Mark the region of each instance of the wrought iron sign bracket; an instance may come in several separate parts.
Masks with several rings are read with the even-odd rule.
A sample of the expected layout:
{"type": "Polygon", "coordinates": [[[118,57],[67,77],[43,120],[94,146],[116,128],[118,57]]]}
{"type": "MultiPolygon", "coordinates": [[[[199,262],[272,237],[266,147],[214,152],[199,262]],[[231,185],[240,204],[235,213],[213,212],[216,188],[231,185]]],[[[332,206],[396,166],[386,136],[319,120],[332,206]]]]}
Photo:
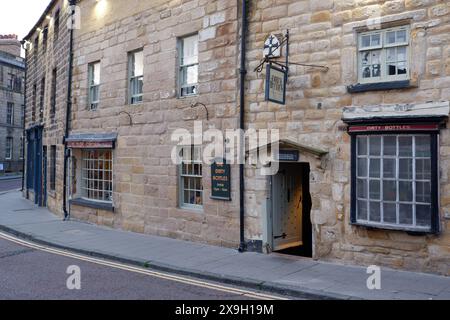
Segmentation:
{"type": "MultiPolygon", "coordinates": [[[[265,55],[258,66],[254,70],[254,72],[259,73],[263,71],[266,64],[276,65],[285,70],[287,75],[289,74],[289,65],[295,65],[314,68],[318,68],[324,70],[326,73],[329,69],[329,67],[321,65],[308,64],[293,62],[289,62],[289,54],[290,34],[288,29],[283,39],[283,40],[276,45],[272,47],[272,44],[269,49],[269,54],[265,55]],[[286,58],[284,64],[280,62],[275,60],[275,57],[271,54],[277,50],[282,48],[284,45],[286,48],[286,58]]],[[[271,40],[271,38],[268,39],[271,40]]]]}

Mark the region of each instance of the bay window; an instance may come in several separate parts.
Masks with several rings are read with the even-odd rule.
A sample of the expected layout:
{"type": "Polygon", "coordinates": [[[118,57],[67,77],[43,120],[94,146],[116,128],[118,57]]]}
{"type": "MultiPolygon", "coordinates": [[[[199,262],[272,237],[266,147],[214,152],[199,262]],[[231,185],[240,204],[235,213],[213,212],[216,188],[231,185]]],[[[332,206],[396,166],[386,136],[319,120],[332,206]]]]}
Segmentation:
{"type": "Polygon", "coordinates": [[[352,222],[356,224],[382,228],[422,232],[437,232],[435,222],[438,218],[437,175],[437,134],[386,134],[382,135],[374,134],[361,135],[354,136],[353,163],[352,222]]]}
{"type": "Polygon", "coordinates": [[[82,196],[84,199],[102,202],[112,202],[113,182],[112,176],[113,170],[112,150],[103,150],[100,149],[96,150],[82,150],[82,181],[81,186],[82,196]]]}

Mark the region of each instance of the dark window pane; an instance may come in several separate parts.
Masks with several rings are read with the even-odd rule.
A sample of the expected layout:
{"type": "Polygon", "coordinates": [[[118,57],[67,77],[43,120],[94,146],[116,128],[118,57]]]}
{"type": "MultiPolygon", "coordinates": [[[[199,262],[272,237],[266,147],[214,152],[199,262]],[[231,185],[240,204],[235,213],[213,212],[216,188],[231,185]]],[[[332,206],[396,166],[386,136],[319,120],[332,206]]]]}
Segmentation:
{"type": "Polygon", "coordinates": [[[369,137],[370,153],[370,155],[376,156],[380,156],[381,154],[381,137],[369,137]]]}
{"type": "Polygon", "coordinates": [[[396,176],[396,160],[394,159],[384,159],[383,162],[383,176],[386,178],[395,178],[396,176]]]}
{"type": "Polygon", "coordinates": [[[400,159],[399,162],[399,178],[402,179],[409,179],[409,180],[413,179],[413,160],[411,159],[400,159]]]}
{"type": "Polygon", "coordinates": [[[431,137],[429,136],[418,136],[415,141],[416,143],[416,157],[431,157],[431,137]]]}
{"type": "Polygon", "coordinates": [[[408,181],[400,181],[399,184],[399,200],[401,201],[408,202],[412,202],[413,200],[413,183],[408,181]]]}
{"type": "Polygon", "coordinates": [[[370,170],[369,168],[370,173],[370,177],[375,178],[380,178],[381,171],[380,173],[381,167],[380,169],[381,160],[379,159],[371,159],[370,162],[370,170]]]}
{"type": "Polygon", "coordinates": [[[360,155],[367,155],[367,137],[358,137],[357,140],[357,154],[360,155]]]}
{"type": "Polygon", "coordinates": [[[416,202],[429,203],[431,203],[431,183],[429,182],[417,182],[416,185],[416,202]]]}
{"type": "Polygon", "coordinates": [[[416,160],[416,179],[419,180],[430,180],[431,178],[431,160],[416,160]]]}
{"type": "Polygon", "coordinates": [[[384,139],[384,155],[387,156],[396,156],[397,150],[397,137],[395,136],[385,136],[384,139]]]}
{"type": "Polygon", "coordinates": [[[394,63],[389,63],[387,66],[388,71],[388,75],[392,76],[395,75],[396,75],[396,64],[394,63]]]}
{"type": "Polygon", "coordinates": [[[358,198],[367,199],[367,180],[358,179],[357,182],[357,194],[358,198]]]}
{"type": "Polygon", "coordinates": [[[384,213],[384,222],[389,223],[395,223],[397,222],[396,213],[396,204],[386,203],[383,205],[384,213]]]}
{"type": "Polygon", "coordinates": [[[403,136],[405,137],[399,137],[399,156],[402,157],[411,157],[413,156],[412,149],[412,137],[408,136],[403,136]]]}
{"type": "Polygon", "coordinates": [[[417,205],[416,208],[416,222],[417,226],[428,227],[432,226],[431,225],[431,206],[427,205],[417,205]]]}
{"type": "Polygon", "coordinates": [[[396,201],[397,198],[397,194],[396,189],[397,191],[396,181],[388,181],[384,180],[383,183],[383,200],[386,201],[396,201]]]}
{"type": "Polygon", "coordinates": [[[369,192],[370,198],[372,200],[381,200],[380,185],[380,181],[378,180],[370,180],[369,189],[370,194],[369,192]]]}
{"type": "Polygon", "coordinates": [[[370,202],[370,221],[375,222],[381,222],[380,206],[380,202],[370,202]]]}
{"type": "Polygon", "coordinates": [[[357,213],[358,218],[356,219],[361,220],[367,220],[368,215],[367,208],[367,202],[365,201],[358,200],[357,203],[357,209],[358,215],[357,213]]]}
{"type": "Polygon", "coordinates": [[[358,176],[361,177],[367,177],[367,159],[365,158],[359,158],[358,161],[358,176]]]}
{"type": "Polygon", "coordinates": [[[411,225],[413,222],[413,209],[412,205],[408,205],[400,204],[400,210],[399,214],[400,224],[404,224],[411,225]]]}

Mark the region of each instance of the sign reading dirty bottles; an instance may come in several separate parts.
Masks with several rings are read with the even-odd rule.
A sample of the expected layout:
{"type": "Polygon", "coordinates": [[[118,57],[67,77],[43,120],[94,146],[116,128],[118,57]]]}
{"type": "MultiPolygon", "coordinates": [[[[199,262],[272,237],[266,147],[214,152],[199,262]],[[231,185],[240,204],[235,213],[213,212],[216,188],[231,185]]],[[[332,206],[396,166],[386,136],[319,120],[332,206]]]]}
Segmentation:
{"type": "Polygon", "coordinates": [[[271,64],[267,64],[266,81],[266,91],[265,95],[266,97],[266,101],[269,101],[280,104],[285,105],[286,97],[286,90],[287,74],[286,70],[277,67],[271,64]]]}
{"type": "Polygon", "coordinates": [[[213,199],[220,200],[231,201],[231,166],[225,163],[225,159],[216,159],[214,163],[211,165],[212,193],[211,198],[213,199]]]}

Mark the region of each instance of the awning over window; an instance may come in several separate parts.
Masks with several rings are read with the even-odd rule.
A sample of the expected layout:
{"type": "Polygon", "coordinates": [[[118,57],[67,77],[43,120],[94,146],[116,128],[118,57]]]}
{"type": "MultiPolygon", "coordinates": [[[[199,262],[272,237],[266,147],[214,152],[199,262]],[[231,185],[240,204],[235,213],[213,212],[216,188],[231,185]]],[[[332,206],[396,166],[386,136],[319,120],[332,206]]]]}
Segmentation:
{"type": "Polygon", "coordinates": [[[380,105],[357,107],[353,106],[344,108],[342,120],[346,123],[350,124],[363,123],[391,123],[408,121],[411,122],[433,122],[437,123],[445,120],[449,117],[450,109],[450,104],[447,100],[446,102],[434,102],[418,104],[408,104],[380,105]]]}
{"type": "Polygon", "coordinates": [[[115,149],[115,143],[117,139],[118,135],[117,133],[80,133],[78,134],[73,134],[69,136],[66,140],[68,148],[79,149],[115,149]]]}

